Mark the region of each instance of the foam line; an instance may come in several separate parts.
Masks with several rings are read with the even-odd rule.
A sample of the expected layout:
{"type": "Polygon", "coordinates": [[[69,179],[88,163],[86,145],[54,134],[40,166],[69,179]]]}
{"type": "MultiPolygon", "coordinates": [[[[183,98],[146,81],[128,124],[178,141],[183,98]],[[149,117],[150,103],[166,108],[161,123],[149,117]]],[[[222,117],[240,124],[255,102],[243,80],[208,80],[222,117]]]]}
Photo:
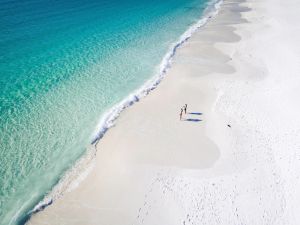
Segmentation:
{"type": "Polygon", "coordinates": [[[218,13],[220,6],[223,1],[214,0],[208,3],[209,4],[202,17],[198,22],[193,25],[184,33],[180,36],[179,40],[170,47],[170,49],[164,57],[159,67],[159,72],[152,78],[145,83],[142,87],[135,91],[122,101],[106,112],[99,123],[93,136],[91,144],[97,144],[100,139],[104,136],[108,129],[112,127],[122,111],[128,107],[139,101],[142,98],[149,94],[149,92],[155,89],[164,77],[166,73],[170,67],[173,59],[178,49],[191,37],[193,33],[205,24],[210,19],[218,13]]]}

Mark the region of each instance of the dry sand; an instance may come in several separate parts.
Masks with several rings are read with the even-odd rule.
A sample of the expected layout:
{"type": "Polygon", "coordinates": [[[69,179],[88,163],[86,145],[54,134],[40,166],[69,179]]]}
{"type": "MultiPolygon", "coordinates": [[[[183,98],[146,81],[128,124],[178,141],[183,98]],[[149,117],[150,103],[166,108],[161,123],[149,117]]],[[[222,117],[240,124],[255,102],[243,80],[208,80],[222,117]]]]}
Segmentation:
{"type": "Polygon", "coordinates": [[[67,193],[44,210],[34,215],[27,224],[49,224],[120,225],[147,224],[151,225],[228,224],[300,224],[300,215],[298,211],[300,204],[300,118],[299,98],[300,94],[300,38],[299,13],[300,3],[296,0],[261,0],[257,1],[225,0],[218,15],[210,20],[205,26],[197,31],[192,37],[178,52],[166,77],[158,87],[145,98],[122,113],[115,127],[111,128],[97,146],[97,153],[94,167],[85,180],[75,189],[67,193]],[[181,122],[179,119],[180,107],[188,103],[188,113],[181,122]]]}

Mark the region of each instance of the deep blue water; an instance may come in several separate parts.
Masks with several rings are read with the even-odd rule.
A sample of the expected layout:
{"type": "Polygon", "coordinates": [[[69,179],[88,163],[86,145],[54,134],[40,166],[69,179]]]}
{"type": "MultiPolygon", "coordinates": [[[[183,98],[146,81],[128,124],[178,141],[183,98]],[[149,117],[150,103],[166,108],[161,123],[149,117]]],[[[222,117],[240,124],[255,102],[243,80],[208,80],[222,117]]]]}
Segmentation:
{"type": "Polygon", "coordinates": [[[103,113],[140,86],[157,72],[158,66],[170,47],[188,27],[198,21],[206,6],[207,0],[129,0],[125,1],[121,0],[64,0],[2,0],[0,6],[0,224],[18,224],[28,217],[28,212],[49,192],[68,168],[85,153],[87,144],[91,143],[93,133],[103,113]]]}

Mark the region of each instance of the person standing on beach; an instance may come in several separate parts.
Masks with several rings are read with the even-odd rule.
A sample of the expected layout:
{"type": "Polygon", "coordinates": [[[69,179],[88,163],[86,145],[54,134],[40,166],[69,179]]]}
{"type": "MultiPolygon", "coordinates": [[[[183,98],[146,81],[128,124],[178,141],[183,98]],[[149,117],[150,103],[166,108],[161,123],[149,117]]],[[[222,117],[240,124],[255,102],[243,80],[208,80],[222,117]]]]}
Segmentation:
{"type": "Polygon", "coordinates": [[[181,108],[180,116],[180,120],[182,120],[183,109],[181,108]]]}
{"type": "Polygon", "coordinates": [[[184,109],[186,115],[187,109],[187,104],[185,104],[184,109]]]}

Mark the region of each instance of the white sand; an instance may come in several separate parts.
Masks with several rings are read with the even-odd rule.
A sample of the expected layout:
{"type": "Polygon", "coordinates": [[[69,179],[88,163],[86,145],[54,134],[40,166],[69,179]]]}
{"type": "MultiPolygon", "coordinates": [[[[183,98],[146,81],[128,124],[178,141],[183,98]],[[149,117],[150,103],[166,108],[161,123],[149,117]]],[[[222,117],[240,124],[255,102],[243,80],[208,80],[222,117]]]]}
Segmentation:
{"type": "Polygon", "coordinates": [[[172,67],[159,87],[148,96],[122,113],[115,127],[111,129],[99,143],[95,167],[85,180],[74,190],[68,193],[41,212],[34,215],[28,224],[94,224],[109,225],[146,224],[151,225],[226,224],[272,224],[300,224],[300,106],[299,102],[300,92],[300,0],[259,0],[255,1],[225,0],[220,13],[201,29],[178,51],[172,67]],[[197,122],[189,121],[179,121],[179,109],[187,102],[189,112],[200,112],[204,115],[186,115],[185,118],[202,120],[197,122]]]}

